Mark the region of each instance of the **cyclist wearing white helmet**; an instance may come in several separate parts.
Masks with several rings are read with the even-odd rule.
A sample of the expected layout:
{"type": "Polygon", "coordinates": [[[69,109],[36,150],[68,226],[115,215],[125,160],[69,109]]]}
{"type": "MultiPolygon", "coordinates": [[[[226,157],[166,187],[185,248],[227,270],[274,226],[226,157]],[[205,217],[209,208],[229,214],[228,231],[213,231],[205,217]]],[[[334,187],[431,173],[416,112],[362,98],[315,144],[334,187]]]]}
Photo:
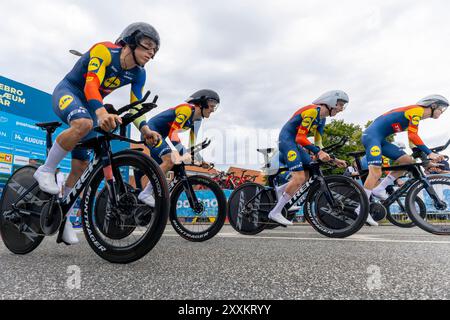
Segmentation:
{"type": "MultiPolygon", "coordinates": [[[[291,173],[291,177],[290,181],[279,189],[278,201],[276,206],[269,214],[270,219],[284,225],[292,225],[292,222],[288,220],[281,214],[284,207],[290,200],[295,193],[309,178],[308,173],[304,171],[306,166],[311,162],[311,158],[307,151],[309,151],[316,155],[322,161],[327,162],[331,160],[330,156],[322,150],[322,136],[325,125],[325,117],[333,117],[344,110],[349,100],[348,94],[340,90],[334,90],[325,93],[317,99],[312,104],[298,110],[284,126],[281,131],[279,137],[280,163],[285,164],[291,173]],[[309,141],[307,137],[309,133],[313,133],[315,137],[314,144],[309,141]]],[[[346,162],[338,159],[334,160],[339,167],[346,167],[346,162]]]]}
{"type": "Polygon", "coordinates": [[[397,133],[407,131],[409,141],[424,153],[433,161],[441,161],[444,157],[434,153],[424,144],[418,133],[419,125],[420,121],[429,118],[438,119],[448,107],[449,103],[447,99],[440,95],[431,95],[422,99],[414,105],[400,108],[394,109],[377,118],[364,132],[362,138],[362,142],[366,150],[366,155],[369,168],[369,175],[365,183],[366,192],[369,197],[373,195],[383,200],[387,198],[386,187],[393,184],[404,172],[395,171],[391,173],[378,184],[378,182],[382,175],[382,156],[385,156],[400,164],[410,164],[414,162],[413,158],[405,153],[400,147],[388,142],[386,138],[391,135],[397,133]]]}
{"type": "MultiPolygon", "coordinates": [[[[116,122],[121,123],[121,118],[106,111],[103,104],[103,98],[119,87],[131,84],[130,100],[133,102],[141,99],[146,78],[144,65],[154,57],[160,46],[160,39],[158,34],[152,26],[146,23],[133,23],[125,29],[115,44],[110,42],[97,43],[79,59],[73,68],[57,86],[52,97],[54,112],[70,127],[59,135],[49,153],[45,164],[38,168],[34,176],[42,190],[51,194],[58,194],[59,190],[55,180],[55,172],[58,165],[68,153],[72,151],[72,167],[65,186],[65,194],[69,193],[87,166],[90,155],[89,150],[74,148],[83,139],[88,139],[93,136],[92,129],[97,125],[107,132],[116,127],[116,122]]],[[[145,115],[133,122],[139,129],[149,145],[156,143],[160,137],[158,133],[150,130],[147,125],[145,115]]],[[[67,244],[76,244],[78,240],[69,220],[67,218],[62,241],[67,244]]]]}

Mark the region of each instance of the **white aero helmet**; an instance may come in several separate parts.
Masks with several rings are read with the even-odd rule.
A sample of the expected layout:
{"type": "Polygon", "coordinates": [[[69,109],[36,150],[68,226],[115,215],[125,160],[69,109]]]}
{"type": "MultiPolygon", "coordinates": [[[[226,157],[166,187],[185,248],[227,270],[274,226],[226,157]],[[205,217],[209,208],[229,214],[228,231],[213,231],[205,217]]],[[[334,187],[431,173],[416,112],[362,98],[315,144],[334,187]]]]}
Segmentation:
{"type": "Polygon", "coordinates": [[[430,95],[426,97],[417,102],[417,105],[425,107],[430,107],[434,104],[441,106],[447,107],[449,106],[449,102],[446,98],[441,95],[430,95]]]}
{"type": "Polygon", "coordinates": [[[317,105],[320,104],[326,105],[330,108],[336,108],[337,104],[338,101],[341,100],[347,103],[349,102],[349,98],[347,94],[344,91],[340,90],[333,90],[325,93],[315,100],[314,102],[312,103],[317,105]]]}

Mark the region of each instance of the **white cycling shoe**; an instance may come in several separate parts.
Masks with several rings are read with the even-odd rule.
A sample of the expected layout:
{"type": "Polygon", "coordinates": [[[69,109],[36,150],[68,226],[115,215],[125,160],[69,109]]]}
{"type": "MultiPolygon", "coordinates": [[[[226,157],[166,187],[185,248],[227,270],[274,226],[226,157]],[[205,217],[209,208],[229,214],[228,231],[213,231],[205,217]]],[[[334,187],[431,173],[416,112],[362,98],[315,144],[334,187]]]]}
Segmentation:
{"type": "Polygon", "coordinates": [[[35,180],[39,183],[39,188],[43,191],[50,194],[55,195],[59,194],[60,191],[55,179],[55,175],[54,173],[42,172],[39,167],[36,172],[35,172],[33,176],[35,180]]]}
{"type": "Polygon", "coordinates": [[[285,218],[280,212],[274,213],[270,212],[268,218],[280,224],[287,226],[292,226],[293,224],[293,223],[285,218]]]}
{"type": "Polygon", "coordinates": [[[62,237],[62,241],[67,245],[74,245],[79,243],[76,233],[71,222],[70,221],[69,217],[67,217],[66,222],[64,227],[64,231],[62,237]]]}
{"type": "MultiPolygon", "coordinates": [[[[379,226],[379,225],[372,217],[370,213],[369,212],[366,222],[371,226],[379,226]]],[[[360,206],[358,206],[355,210],[355,212],[358,216],[360,212],[360,206]]]]}
{"type": "Polygon", "coordinates": [[[154,208],[155,206],[155,199],[153,195],[153,190],[151,187],[147,187],[139,194],[138,199],[145,204],[150,207],[154,208]]]}

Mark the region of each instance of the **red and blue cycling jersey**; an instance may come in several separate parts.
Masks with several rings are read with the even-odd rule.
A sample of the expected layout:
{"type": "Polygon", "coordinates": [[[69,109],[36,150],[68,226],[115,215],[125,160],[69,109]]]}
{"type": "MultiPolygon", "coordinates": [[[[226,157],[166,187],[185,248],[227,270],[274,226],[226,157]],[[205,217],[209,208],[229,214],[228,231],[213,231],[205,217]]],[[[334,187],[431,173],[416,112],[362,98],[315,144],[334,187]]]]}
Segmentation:
{"type": "MultiPolygon", "coordinates": [[[[142,98],[143,91],[146,80],[146,73],[144,68],[137,66],[129,70],[123,69],[120,60],[120,56],[123,48],[110,42],[102,42],[95,45],[79,59],[73,68],[65,77],[55,90],[57,106],[60,111],[63,111],[70,108],[73,111],[80,107],[87,108],[90,114],[96,113],[94,112],[103,106],[103,99],[112,92],[117,89],[131,83],[130,102],[134,102],[142,98]],[[69,93],[73,90],[73,94],[69,93]]],[[[78,117],[72,117],[76,114],[83,114],[83,112],[77,112],[67,119],[68,112],[59,112],[64,114],[63,116],[66,123],[78,117]]],[[[145,116],[143,116],[133,123],[139,128],[145,123],[145,116]]]]}
{"type": "MultiPolygon", "coordinates": [[[[120,56],[122,51],[122,47],[109,42],[102,42],[95,45],[79,59],[73,68],[57,86],[54,91],[52,97],[52,104],[54,112],[60,117],[62,121],[68,124],[77,119],[91,119],[96,127],[97,118],[95,111],[103,106],[103,99],[109,94],[115,90],[131,83],[130,101],[134,102],[142,98],[143,90],[146,79],[146,73],[144,68],[137,66],[129,70],[123,69],[120,62],[120,56]]],[[[89,154],[88,150],[76,148],[72,153],[72,158],[80,160],[89,160],[89,154]]],[[[146,119],[144,115],[133,122],[139,129],[146,124],[146,119]]],[[[96,136],[92,131],[84,140],[96,136]]]]}
{"type": "Polygon", "coordinates": [[[406,131],[408,132],[408,138],[411,143],[428,155],[433,152],[424,144],[418,133],[420,120],[421,122],[425,110],[423,106],[413,105],[408,107],[397,108],[390,111],[377,118],[364,132],[362,138],[362,142],[365,146],[367,159],[369,165],[375,165],[380,166],[382,163],[382,155],[383,155],[395,161],[405,154],[399,147],[390,143],[385,139],[390,135],[406,131]]]}
{"type": "Polygon", "coordinates": [[[283,127],[280,133],[279,138],[280,162],[286,165],[292,171],[300,171],[304,170],[303,166],[308,164],[311,161],[310,156],[302,149],[304,148],[314,153],[317,154],[322,146],[322,136],[326,122],[326,118],[320,119],[320,107],[316,105],[309,105],[298,110],[283,127]],[[311,143],[307,138],[309,134],[314,134],[315,140],[315,144],[311,143]]]}
{"type": "Polygon", "coordinates": [[[163,140],[167,137],[182,155],[185,149],[181,143],[178,133],[184,131],[190,130],[190,146],[195,145],[196,136],[201,124],[201,120],[194,121],[195,106],[190,104],[181,104],[174,108],[166,110],[151,118],[147,123],[150,129],[160,133],[163,139],[157,147],[150,148],[152,156],[157,162],[161,162],[161,157],[171,152],[171,147],[163,140]]]}
{"type": "Polygon", "coordinates": [[[374,134],[385,138],[392,134],[408,131],[408,138],[410,142],[428,155],[433,152],[426,146],[418,134],[420,121],[422,120],[425,109],[421,106],[415,105],[394,109],[386,113],[379,117],[366,129],[365,134],[374,134]]]}

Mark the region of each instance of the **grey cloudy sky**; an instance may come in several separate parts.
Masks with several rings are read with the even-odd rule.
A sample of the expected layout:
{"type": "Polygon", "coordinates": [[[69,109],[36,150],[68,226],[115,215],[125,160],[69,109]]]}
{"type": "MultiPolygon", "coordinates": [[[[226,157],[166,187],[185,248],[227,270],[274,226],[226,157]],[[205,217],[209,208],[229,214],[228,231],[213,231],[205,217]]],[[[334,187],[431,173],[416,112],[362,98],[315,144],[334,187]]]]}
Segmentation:
{"type": "MultiPolygon", "coordinates": [[[[221,94],[222,100],[220,111],[204,125],[204,130],[222,128],[234,138],[252,133],[252,129],[279,129],[298,108],[308,104],[323,92],[332,89],[343,89],[350,95],[351,102],[346,112],[337,118],[362,125],[389,109],[415,103],[425,95],[437,93],[450,97],[448,52],[450,35],[450,2],[443,0],[416,1],[412,0],[326,1],[321,0],[235,1],[176,0],[168,1],[72,1],[0,1],[4,2],[0,29],[3,45],[0,54],[0,74],[50,93],[57,84],[72,67],[76,60],[67,50],[74,48],[84,52],[97,42],[108,40],[113,42],[127,24],[137,21],[146,21],[155,26],[160,33],[162,45],[155,59],[146,67],[148,75],[147,88],[160,95],[160,110],[180,103],[193,91],[206,87],[215,89],[221,94]]],[[[430,146],[441,143],[449,137],[450,111],[437,121],[427,120],[421,124],[421,135],[430,146]]],[[[106,100],[118,106],[128,99],[128,89],[121,89],[106,100]]],[[[263,147],[276,141],[261,141],[263,147]]],[[[401,134],[399,140],[407,142],[401,134]]]]}

